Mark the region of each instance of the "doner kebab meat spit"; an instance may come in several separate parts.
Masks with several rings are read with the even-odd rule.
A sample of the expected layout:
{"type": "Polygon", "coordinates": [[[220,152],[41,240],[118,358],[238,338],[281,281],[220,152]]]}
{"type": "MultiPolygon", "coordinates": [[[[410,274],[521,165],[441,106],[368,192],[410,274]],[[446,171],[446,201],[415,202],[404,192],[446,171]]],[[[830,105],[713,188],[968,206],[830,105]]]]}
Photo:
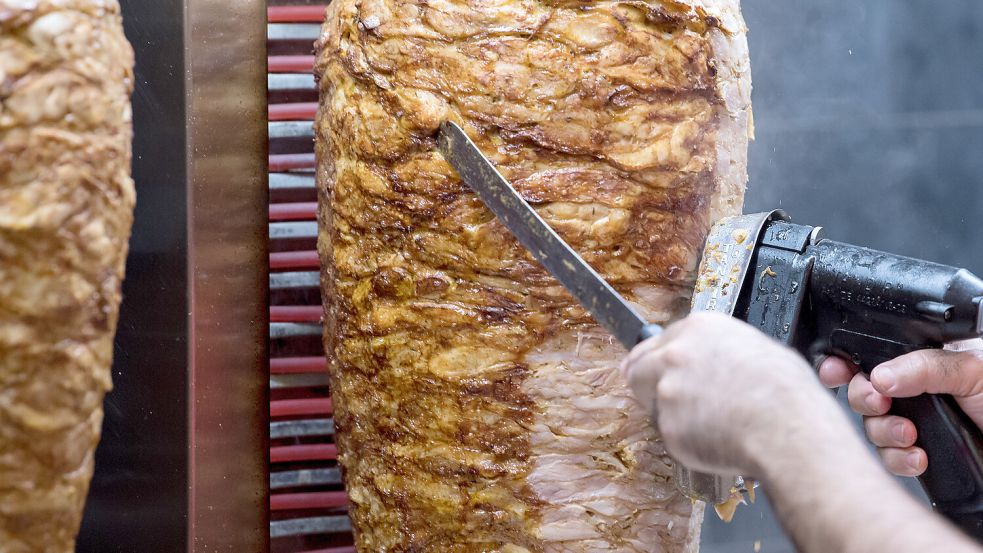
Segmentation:
{"type": "Polygon", "coordinates": [[[132,130],[130,100],[133,83],[133,53],[123,34],[118,3],[114,0],[0,0],[0,552],[72,552],[93,467],[94,451],[100,435],[103,396],[111,387],[110,368],[123,272],[135,198],[130,172],[132,130]]]}
{"type": "Polygon", "coordinates": [[[316,59],[320,106],[315,130],[323,296],[337,438],[359,551],[563,551],[680,552],[697,550],[704,506],[676,490],[670,456],[616,370],[625,350],[528,253],[464,183],[436,149],[439,124],[448,119],[460,124],[552,226],[650,322],[666,323],[687,314],[701,249],[714,220],[741,212],[750,126],[750,73],[744,23],[736,0],[599,1],[589,6],[511,0],[487,3],[334,0],[329,8],[316,59]]]}

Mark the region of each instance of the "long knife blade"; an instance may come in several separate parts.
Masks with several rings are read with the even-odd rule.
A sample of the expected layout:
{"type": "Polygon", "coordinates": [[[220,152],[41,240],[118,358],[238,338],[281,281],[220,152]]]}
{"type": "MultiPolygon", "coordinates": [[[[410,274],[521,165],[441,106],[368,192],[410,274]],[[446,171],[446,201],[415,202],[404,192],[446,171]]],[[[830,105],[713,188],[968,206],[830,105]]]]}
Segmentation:
{"type": "Polygon", "coordinates": [[[481,152],[460,127],[452,122],[444,122],[440,128],[438,143],[439,150],[465,183],[474,191],[488,208],[499,218],[518,240],[574,297],[590,314],[629,350],[642,340],[660,333],[661,327],[648,323],[541,218],[481,152]]]}

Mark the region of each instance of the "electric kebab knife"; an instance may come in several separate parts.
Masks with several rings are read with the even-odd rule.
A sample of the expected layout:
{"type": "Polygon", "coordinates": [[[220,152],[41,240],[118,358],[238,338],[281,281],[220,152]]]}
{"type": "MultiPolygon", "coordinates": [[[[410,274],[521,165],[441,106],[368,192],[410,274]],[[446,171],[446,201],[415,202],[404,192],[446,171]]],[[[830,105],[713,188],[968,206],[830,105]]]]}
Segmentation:
{"type": "MultiPolygon", "coordinates": [[[[850,359],[868,374],[876,365],[911,351],[941,347],[948,342],[983,337],[983,280],[964,270],[822,239],[820,228],[793,224],[782,211],[725,218],[712,228],[703,253],[691,309],[727,313],[747,322],[810,358],[829,353],[850,359]]],[[[502,176],[456,123],[444,122],[437,141],[441,153],[466,183],[529,251],[595,318],[628,349],[661,332],[661,326],[648,323],[596,272],[558,236],[502,176]]],[[[926,395],[893,401],[891,413],[911,419],[918,429],[917,445],[927,451],[929,468],[919,479],[936,510],[983,543],[983,434],[949,395],[926,395]]],[[[725,503],[745,490],[741,476],[708,475],[691,471],[676,463],[676,483],[687,496],[713,504],[725,503]]]]}

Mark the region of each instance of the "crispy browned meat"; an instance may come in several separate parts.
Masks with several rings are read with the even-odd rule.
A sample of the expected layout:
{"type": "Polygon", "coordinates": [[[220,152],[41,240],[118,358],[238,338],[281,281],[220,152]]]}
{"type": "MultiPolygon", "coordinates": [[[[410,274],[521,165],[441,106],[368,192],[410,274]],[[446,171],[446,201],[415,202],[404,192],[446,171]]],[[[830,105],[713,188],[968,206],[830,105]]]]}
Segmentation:
{"type": "Polygon", "coordinates": [[[653,321],[670,321],[686,312],[699,252],[712,220],[740,211],[746,175],[746,151],[750,125],[750,77],[743,23],[736,0],[663,0],[574,3],[515,0],[333,0],[318,48],[320,110],[316,127],[321,231],[319,242],[338,437],[359,551],[482,552],[562,551],[677,552],[697,549],[703,508],[678,495],[671,481],[671,460],[615,369],[624,353],[529,255],[463,184],[435,150],[435,134],[442,119],[457,121],[559,233],[653,321]]]}
{"type": "Polygon", "coordinates": [[[127,243],[131,227],[134,189],[130,174],[132,51],[123,34],[116,0],[0,0],[0,553],[73,552],[101,426],[103,394],[111,388],[110,367],[127,243]]]}

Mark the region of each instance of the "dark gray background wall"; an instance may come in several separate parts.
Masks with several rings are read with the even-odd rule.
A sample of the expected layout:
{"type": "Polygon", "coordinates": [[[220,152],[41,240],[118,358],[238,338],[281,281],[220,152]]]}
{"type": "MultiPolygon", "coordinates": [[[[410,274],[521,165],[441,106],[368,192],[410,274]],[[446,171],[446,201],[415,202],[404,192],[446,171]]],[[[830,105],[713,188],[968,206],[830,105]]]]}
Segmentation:
{"type": "Polygon", "coordinates": [[[827,226],[830,236],[983,271],[983,54],[983,3],[976,0],[856,0],[848,2],[821,0],[744,0],[744,12],[749,28],[757,137],[751,148],[748,209],[786,208],[797,221],[827,226]]]}
{"type": "MultiPolygon", "coordinates": [[[[827,237],[964,267],[983,275],[983,3],[978,0],[743,0],[743,11],[748,24],[754,86],[753,98],[757,137],[750,150],[750,181],[746,205],[749,212],[783,207],[799,222],[827,227],[827,237]]],[[[726,526],[710,514],[704,527],[703,553],[753,552],[757,540],[763,553],[794,552],[765,504],[739,511],[735,522],[726,526]]]]}

